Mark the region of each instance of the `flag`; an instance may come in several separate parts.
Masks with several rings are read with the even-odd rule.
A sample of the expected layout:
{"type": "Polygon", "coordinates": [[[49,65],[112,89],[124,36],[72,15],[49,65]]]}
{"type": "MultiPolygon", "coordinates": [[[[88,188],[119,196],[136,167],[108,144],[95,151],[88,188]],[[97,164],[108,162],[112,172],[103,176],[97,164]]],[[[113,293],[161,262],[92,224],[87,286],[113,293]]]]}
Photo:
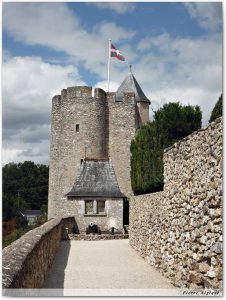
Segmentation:
{"type": "Polygon", "coordinates": [[[118,60],[125,61],[125,57],[122,55],[118,49],[116,49],[116,48],[111,42],[111,57],[114,57],[118,59],[118,60]]]}

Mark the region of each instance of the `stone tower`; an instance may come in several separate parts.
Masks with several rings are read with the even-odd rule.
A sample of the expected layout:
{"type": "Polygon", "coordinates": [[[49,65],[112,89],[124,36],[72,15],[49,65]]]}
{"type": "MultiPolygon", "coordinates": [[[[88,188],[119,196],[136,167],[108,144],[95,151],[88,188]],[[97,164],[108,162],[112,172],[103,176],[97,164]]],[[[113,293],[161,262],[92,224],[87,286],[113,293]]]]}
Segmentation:
{"type": "Polygon", "coordinates": [[[92,97],[92,88],[87,86],[70,87],[61,91],[61,95],[53,96],[52,103],[51,139],[48,208],[48,217],[51,218],[59,216],[71,215],[73,209],[67,198],[67,194],[72,188],[76,178],[79,176],[84,158],[105,159],[109,159],[113,166],[119,187],[122,193],[129,198],[132,192],[130,178],[130,144],[135,135],[136,129],[149,120],[149,108],[150,102],[144,94],[131,71],[121,85],[116,93],[108,93],[98,88],[94,90],[94,97],[92,97]]]}

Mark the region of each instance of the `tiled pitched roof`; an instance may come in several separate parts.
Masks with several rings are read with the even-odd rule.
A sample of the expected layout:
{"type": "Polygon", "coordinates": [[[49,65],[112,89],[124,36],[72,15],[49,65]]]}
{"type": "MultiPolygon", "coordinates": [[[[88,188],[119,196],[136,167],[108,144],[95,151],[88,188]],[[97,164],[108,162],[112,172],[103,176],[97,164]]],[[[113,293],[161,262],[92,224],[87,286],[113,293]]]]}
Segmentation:
{"type": "Polygon", "coordinates": [[[116,178],[113,166],[110,160],[102,159],[85,159],[82,165],[80,174],[76,180],[72,189],[67,195],[69,197],[99,197],[120,198],[125,197],[120,191],[116,178]]]}
{"type": "Polygon", "coordinates": [[[122,83],[118,89],[116,93],[116,101],[122,101],[122,99],[124,95],[124,93],[134,93],[136,102],[146,102],[150,103],[149,99],[147,98],[141,88],[136,79],[133,75],[132,72],[129,72],[129,73],[122,83]]]}

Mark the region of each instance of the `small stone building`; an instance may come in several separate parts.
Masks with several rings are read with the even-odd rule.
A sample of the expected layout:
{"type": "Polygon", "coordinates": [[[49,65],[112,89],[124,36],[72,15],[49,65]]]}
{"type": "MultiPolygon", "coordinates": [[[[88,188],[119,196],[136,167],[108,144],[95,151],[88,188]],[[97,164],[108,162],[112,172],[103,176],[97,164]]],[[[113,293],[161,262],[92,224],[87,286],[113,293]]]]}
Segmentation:
{"type": "Polygon", "coordinates": [[[88,226],[92,223],[96,224],[102,232],[106,231],[110,231],[113,226],[117,231],[121,232],[123,228],[123,198],[124,196],[120,191],[111,161],[107,159],[90,159],[86,158],[82,164],[80,174],[76,180],[71,190],[67,195],[68,201],[72,201],[74,209],[72,212],[75,217],[80,232],[84,232],[88,226]]]}

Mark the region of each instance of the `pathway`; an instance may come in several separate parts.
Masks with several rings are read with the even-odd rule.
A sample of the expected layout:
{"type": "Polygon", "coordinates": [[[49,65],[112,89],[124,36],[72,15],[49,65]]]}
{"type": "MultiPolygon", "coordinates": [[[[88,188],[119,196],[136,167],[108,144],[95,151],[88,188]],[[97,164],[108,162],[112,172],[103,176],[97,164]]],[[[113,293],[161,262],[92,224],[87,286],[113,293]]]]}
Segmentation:
{"type": "Polygon", "coordinates": [[[139,295],[175,295],[178,291],[157,270],[146,263],[129,245],[127,240],[107,240],[105,241],[62,241],[60,248],[56,256],[52,267],[47,277],[44,288],[59,288],[63,289],[63,295],[120,295],[124,296],[139,295]]]}

